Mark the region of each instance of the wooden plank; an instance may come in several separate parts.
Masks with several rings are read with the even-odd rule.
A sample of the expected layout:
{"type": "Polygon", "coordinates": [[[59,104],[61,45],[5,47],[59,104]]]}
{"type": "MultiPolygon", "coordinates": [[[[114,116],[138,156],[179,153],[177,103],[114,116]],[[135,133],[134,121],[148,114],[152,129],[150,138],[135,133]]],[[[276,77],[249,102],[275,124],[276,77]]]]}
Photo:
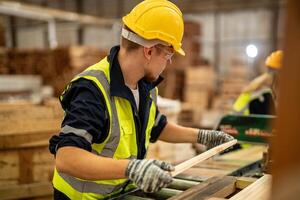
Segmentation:
{"type": "Polygon", "coordinates": [[[200,168],[196,167],[190,167],[192,168],[188,169],[181,174],[187,175],[191,175],[198,176],[204,179],[207,179],[214,176],[224,176],[228,174],[229,174],[230,171],[226,170],[218,169],[200,168]]]}
{"type": "Polygon", "coordinates": [[[24,149],[2,150],[0,152],[0,186],[6,185],[11,184],[9,185],[20,183],[36,182],[51,181],[53,176],[54,162],[55,162],[54,157],[49,151],[47,146],[42,147],[28,148],[24,149]]]}
{"type": "Polygon", "coordinates": [[[218,160],[225,160],[231,162],[237,160],[242,161],[246,161],[250,163],[251,163],[260,159],[262,159],[263,153],[267,148],[267,146],[265,145],[252,145],[252,146],[247,148],[236,151],[230,152],[226,154],[222,155],[222,157],[219,157],[218,160]]]}
{"type": "Polygon", "coordinates": [[[13,121],[9,120],[3,120],[0,124],[1,136],[6,135],[18,135],[27,134],[33,132],[50,132],[52,131],[54,133],[60,130],[61,119],[42,119],[38,120],[26,119],[24,120],[13,121]]]}
{"type": "Polygon", "coordinates": [[[191,175],[187,175],[183,173],[180,174],[174,177],[179,179],[191,181],[202,182],[208,179],[209,178],[205,178],[197,176],[191,175]]]}
{"type": "MultiPolygon", "coordinates": [[[[63,111],[61,109],[60,113],[60,116],[57,116],[57,112],[60,112],[58,111],[53,109],[54,105],[52,108],[51,106],[27,105],[27,104],[24,106],[13,104],[10,106],[7,104],[3,104],[7,107],[0,107],[0,121],[2,124],[2,120],[25,120],[29,118],[38,120],[43,119],[53,119],[58,118],[58,117],[62,119],[63,115],[63,111]]],[[[3,103],[0,103],[1,106],[2,104],[3,103]]]]}
{"type": "Polygon", "coordinates": [[[188,160],[176,166],[175,167],[175,171],[171,172],[171,173],[173,177],[188,169],[197,164],[219,153],[232,146],[237,143],[237,140],[233,140],[215,147],[203,153],[188,160]]]}
{"type": "Polygon", "coordinates": [[[209,185],[213,184],[217,181],[221,179],[221,177],[212,177],[208,179],[200,184],[197,185],[183,192],[179,195],[175,197],[170,198],[169,200],[186,200],[184,199],[188,198],[195,193],[195,192],[200,190],[204,188],[209,185]]]}
{"type": "Polygon", "coordinates": [[[229,199],[232,200],[268,200],[270,196],[271,186],[271,175],[265,175],[259,179],[251,184],[247,187],[229,199]]]}
{"type": "Polygon", "coordinates": [[[31,183],[33,182],[33,169],[32,171],[33,165],[33,149],[20,149],[19,151],[18,149],[19,159],[19,166],[20,164],[19,171],[19,182],[20,184],[31,183]]]}
{"type": "Polygon", "coordinates": [[[35,183],[18,185],[8,186],[1,186],[0,189],[0,199],[3,200],[17,199],[24,198],[38,197],[51,195],[53,192],[53,188],[51,183],[49,182],[43,182],[39,183],[35,183]]]}
{"type": "Polygon", "coordinates": [[[234,177],[227,176],[225,177],[215,177],[211,178],[206,181],[187,190],[178,195],[171,198],[168,200],[202,200],[206,199],[210,197],[219,197],[224,198],[231,194],[235,191],[235,186],[236,178],[234,177]]]}
{"type": "Polygon", "coordinates": [[[256,178],[248,177],[239,177],[236,182],[236,187],[237,189],[241,189],[241,190],[245,188],[257,180],[256,178]]]}
{"type": "Polygon", "coordinates": [[[1,102],[0,105],[0,109],[5,109],[3,108],[7,109],[8,108],[13,109],[18,108],[22,108],[26,106],[27,107],[31,106],[32,107],[36,106],[36,103],[34,103],[30,101],[26,100],[28,101],[24,100],[25,101],[18,100],[18,102],[1,102]]]}
{"type": "Polygon", "coordinates": [[[39,147],[44,146],[48,146],[50,137],[54,134],[59,132],[60,128],[56,130],[50,131],[43,131],[30,133],[19,135],[0,135],[0,150],[15,149],[22,148],[39,147]]]}
{"type": "Polygon", "coordinates": [[[251,145],[251,146],[244,149],[241,149],[234,151],[218,156],[214,157],[213,159],[209,159],[200,163],[182,173],[187,174],[193,174],[204,177],[208,177],[224,175],[228,175],[237,170],[252,163],[262,159],[263,152],[266,148],[266,146],[264,145],[251,145]]]}
{"type": "Polygon", "coordinates": [[[282,70],[280,70],[279,85],[278,119],[276,121],[276,136],[275,136],[271,146],[272,154],[271,160],[274,160],[272,167],[273,182],[272,189],[272,200],[298,200],[300,196],[300,186],[299,182],[300,178],[300,150],[299,146],[300,142],[299,125],[300,106],[299,102],[300,96],[300,89],[299,91],[300,81],[299,77],[300,71],[299,63],[300,41],[300,0],[288,0],[285,9],[284,25],[285,29],[283,33],[284,37],[284,41],[282,45],[284,54],[282,70]]]}

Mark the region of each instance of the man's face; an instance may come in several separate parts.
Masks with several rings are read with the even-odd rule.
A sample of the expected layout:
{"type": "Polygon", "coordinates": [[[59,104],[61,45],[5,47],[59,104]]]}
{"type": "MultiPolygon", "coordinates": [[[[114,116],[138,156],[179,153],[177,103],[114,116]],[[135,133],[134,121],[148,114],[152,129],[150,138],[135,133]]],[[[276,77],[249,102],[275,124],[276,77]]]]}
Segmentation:
{"type": "Polygon", "coordinates": [[[152,81],[151,82],[156,80],[166,67],[169,61],[171,63],[172,56],[174,55],[174,49],[171,47],[169,47],[161,45],[157,45],[153,47],[152,48],[152,53],[148,64],[145,69],[145,77],[148,81],[152,81]]]}

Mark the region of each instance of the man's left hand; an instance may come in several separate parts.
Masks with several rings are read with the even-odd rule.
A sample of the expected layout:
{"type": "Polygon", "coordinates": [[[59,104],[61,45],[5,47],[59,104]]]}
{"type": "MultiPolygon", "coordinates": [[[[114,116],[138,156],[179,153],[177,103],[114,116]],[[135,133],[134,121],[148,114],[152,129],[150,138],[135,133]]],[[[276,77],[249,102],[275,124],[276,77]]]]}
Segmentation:
{"type": "Polygon", "coordinates": [[[200,129],[198,135],[197,142],[202,144],[206,145],[208,149],[210,149],[223,143],[230,141],[234,139],[235,138],[230,135],[225,133],[226,132],[212,130],[208,130],[200,129]]]}

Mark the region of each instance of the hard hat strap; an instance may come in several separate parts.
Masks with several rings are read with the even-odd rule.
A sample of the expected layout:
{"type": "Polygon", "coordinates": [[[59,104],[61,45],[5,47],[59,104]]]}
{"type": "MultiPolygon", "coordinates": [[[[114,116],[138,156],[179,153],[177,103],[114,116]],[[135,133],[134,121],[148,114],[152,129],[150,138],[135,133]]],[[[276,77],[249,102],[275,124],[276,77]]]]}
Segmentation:
{"type": "Polygon", "coordinates": [[[149,48],[154,46],[158,44],[161,44],[167,46],[171,46],[167,43],[157,39],[147,40],[132,32],[124,28],[122,28],[122,36],[128,40],[138,44],[145,47],[149,48]]]}

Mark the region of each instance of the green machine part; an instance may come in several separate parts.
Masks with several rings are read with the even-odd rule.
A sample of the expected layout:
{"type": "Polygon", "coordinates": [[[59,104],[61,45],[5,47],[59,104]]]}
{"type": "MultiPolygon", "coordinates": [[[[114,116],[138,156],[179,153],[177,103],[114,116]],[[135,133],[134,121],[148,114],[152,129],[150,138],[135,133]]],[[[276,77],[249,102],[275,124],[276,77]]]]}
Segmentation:
{"type": "Polygon", "coordinates": [[[240,115],[225,115],[220,121],[216,129],[221,130],[233,136],[240,141],[260,143],[268,143],[268,140],[273,136],[275,131],[273,127],[272,126],[273,121],[276,119],[276,116],[268,115],[246,115],[248,116],[240,115]]]}

